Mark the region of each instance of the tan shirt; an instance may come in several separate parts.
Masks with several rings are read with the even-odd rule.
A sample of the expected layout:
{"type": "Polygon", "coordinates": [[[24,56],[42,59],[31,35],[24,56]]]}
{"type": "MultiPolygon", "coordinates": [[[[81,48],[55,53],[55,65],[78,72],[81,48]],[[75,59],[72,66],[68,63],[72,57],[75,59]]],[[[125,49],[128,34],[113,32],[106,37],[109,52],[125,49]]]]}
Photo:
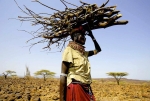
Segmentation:
{"type": "Polygon", "coordinates": [[[90,84],[91,83],[90,64],[88,58],[88,52],[84,52],[84,54],[80,53],[79,51],[75,50],[70,47],[66,47],[66,48],[63,53],[62,61],[69,62],[71,63],[69,67],[69,69],[67,79],[67,85],[68,85],[72,82],[72,78],[74,78],[74,79],[86,84],[90,84]]]}

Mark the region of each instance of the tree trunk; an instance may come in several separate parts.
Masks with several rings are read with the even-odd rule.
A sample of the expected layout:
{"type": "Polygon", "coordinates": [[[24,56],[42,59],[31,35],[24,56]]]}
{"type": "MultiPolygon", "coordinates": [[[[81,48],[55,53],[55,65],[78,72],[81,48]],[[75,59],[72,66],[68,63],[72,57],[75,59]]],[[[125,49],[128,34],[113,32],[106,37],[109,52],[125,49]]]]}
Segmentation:
{"type": "Polygon", "coordinates": [[[7,79],[7,75],[4,75],[4,78],[7,79]]]}
{"type": "Polygon", "coordinates": [[[46,81],[45,74],[44,76],[44,81],[46,81]]]}
{"type": "Polygon", "coordinates": [[[120,84],[119,81],[121,80],[116,79],[117,81],[118,86],[120,84]]]}

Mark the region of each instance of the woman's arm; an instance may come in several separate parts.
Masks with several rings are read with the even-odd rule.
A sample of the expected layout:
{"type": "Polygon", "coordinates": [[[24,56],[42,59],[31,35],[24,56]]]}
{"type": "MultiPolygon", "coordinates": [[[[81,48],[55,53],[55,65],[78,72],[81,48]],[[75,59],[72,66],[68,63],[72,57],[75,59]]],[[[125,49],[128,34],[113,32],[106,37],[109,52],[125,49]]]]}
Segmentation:
{"type": "Polygon", "coordinates": [[[101,49],[98,43],[93,35],[92,31],[90,30],[88,30],[88,34],[91,38],[93,41],[95,48],[95,50],[91,51],[90,50],[88,56],[91,56],[96,54],[101,51],[101,49]]]}
{"type": "Polygon", "coordinates": [[[65,62],[63,60],[61,68],[60,82],[60,101],[66,101],[66,95],[67,81],[67,77],[69,65],[71,63],[65,62]]]}

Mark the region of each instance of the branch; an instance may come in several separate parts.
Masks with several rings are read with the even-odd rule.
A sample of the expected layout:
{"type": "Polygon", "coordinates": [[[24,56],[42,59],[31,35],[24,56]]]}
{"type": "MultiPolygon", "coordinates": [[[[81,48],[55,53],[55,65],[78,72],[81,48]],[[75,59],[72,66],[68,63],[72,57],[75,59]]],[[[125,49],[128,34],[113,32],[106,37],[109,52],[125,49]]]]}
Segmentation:
{"type": "Polygon", "coordinates": [[[42,3],[37,0],[36,0],[32,2],[37,2],[46,7],[56,11],[61,12],[58,10],[53,8],[46,5],[42,3]]]}
{"type": "MultiPolygon", "coordinates": [[[[18,16],[18,19],[23,22],[23,21],[27,21],[32,22],[32,25],[41,25],[42,27],[32,33],[29,32],[24,30],[26,32],[32,35],[33,37],[26,42],[28,42],[35,39],[43,37],[45,39],[34,43],[32,43],[30,48],[37,44],[47,42],[47,46],[42,49],[44,49],[49,48],[51,51],[51,46],[55,44],[58,49],[62,50],[68,38],[69,35],[70,37],[70,32],[75,28],[79,27],[80,26],[88,26],[88,29],[93,30],[95,29],[106,28],[116,25],[124,25],[128,23],[129,22],[125,20],[123,21],[117,21],[122,15],[117,13],[121,12],[117,10],[115,10],[116,6],[105,7],[109,0],[108,0],[103,4],[99,7],[95,4],[89,4],[84,2],[80,0],[81,6],[77,6],[64,0],[59,0],[65,5],[66,9],[65,11],[61,11],[48,6],[44,4],[37,0],[36,0],[32,2],[37,2],[41,5],[56,11],[57,12],[53,14],[41,13],[37,14],[25,6],[24,6],[27,11],[28,12],[26,12],[20,8],[15,0],[14,0],[21,11],[22,11],[29,16],[25,17],[18,16]],[[69,8],[67,7],[66,3],[76,7],[75,9],[69,8]],[[50,17],[45,17],[40,15],[43,14],[50,15],[50,17]],[[61,46],[62,44],[62,48],[61,46]]],[[[87,30],[87,27],[85,27],[85,30],[87,30]]]]}

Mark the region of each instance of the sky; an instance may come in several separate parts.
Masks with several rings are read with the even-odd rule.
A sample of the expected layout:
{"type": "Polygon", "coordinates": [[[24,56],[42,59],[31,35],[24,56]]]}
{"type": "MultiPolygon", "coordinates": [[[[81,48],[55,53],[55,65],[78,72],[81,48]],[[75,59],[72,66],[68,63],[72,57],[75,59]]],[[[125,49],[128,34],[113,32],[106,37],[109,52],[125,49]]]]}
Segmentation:
{"type": "MultiPolygon", "coordinates": [[[[112,72],[126,72],[130,75],[124,77],[129,79],[150,80],[150,24],[150,19],[149,21],[150,12],[148,11],[150,8],[149,3],[150,5],[150,0],[110,0],[106,6],[112,6],[117,5],[116,10],[120,10],[120,12],[123,16],[119,20],[127,20],[130,22],[126,25],[118,25],[110,27],[105,29],[101,29],[93,30],[93,33],[100,46],[102,51],[98,54],[89,58],[91,66],[91,72],[92,78],[106,78],[111,77],[105,73],[112,72]]],[[[10,18],[16,18],[19,16],[26,16],[17,6],[13,0],[0,0],[0,15],[1,13],[0,20],[0,74],[8,70],[16,71],[17,76],[23,76],[26,70],[26,66],[28,66],[32,76],[34,76],[34,73],[42,69],[46,69],[56,73],[56,77],[59,77],[61,69],[62,52],[50,51],[45,51],[41,48],[45,47],[45,44],[35,45],[29,52],[29,48],[30,43],[25,42],[33,37],[29,34],[18,30],[34,31],[37,30],[37,27],[33,26],[32,27],[30,22],[23,22],[23,23],[18,20],[12,19],[10,18]]],[[[16,0],[19,6],[25,11],[24,5],[30,9],[37,13],[47,13],[52,14],[56,12],[43,6],[37,3],[30,0],[16,0]]],[[[43,3],[49,6],[57,9],[62,11],[65,10],[65,6],[58,0],[39,0],[43,3]]],[[[85,46],[87,51],[94,49],[94,45],[91,39],[86,35],[87,40],[85,46]]],[[[107,0],[82,0],[92,4],[96,4],[99,6],[107,0]]],[[[71,3],[75,4],[79,6],[80,5],[79,0],[71,0],[71,3]]]]}

